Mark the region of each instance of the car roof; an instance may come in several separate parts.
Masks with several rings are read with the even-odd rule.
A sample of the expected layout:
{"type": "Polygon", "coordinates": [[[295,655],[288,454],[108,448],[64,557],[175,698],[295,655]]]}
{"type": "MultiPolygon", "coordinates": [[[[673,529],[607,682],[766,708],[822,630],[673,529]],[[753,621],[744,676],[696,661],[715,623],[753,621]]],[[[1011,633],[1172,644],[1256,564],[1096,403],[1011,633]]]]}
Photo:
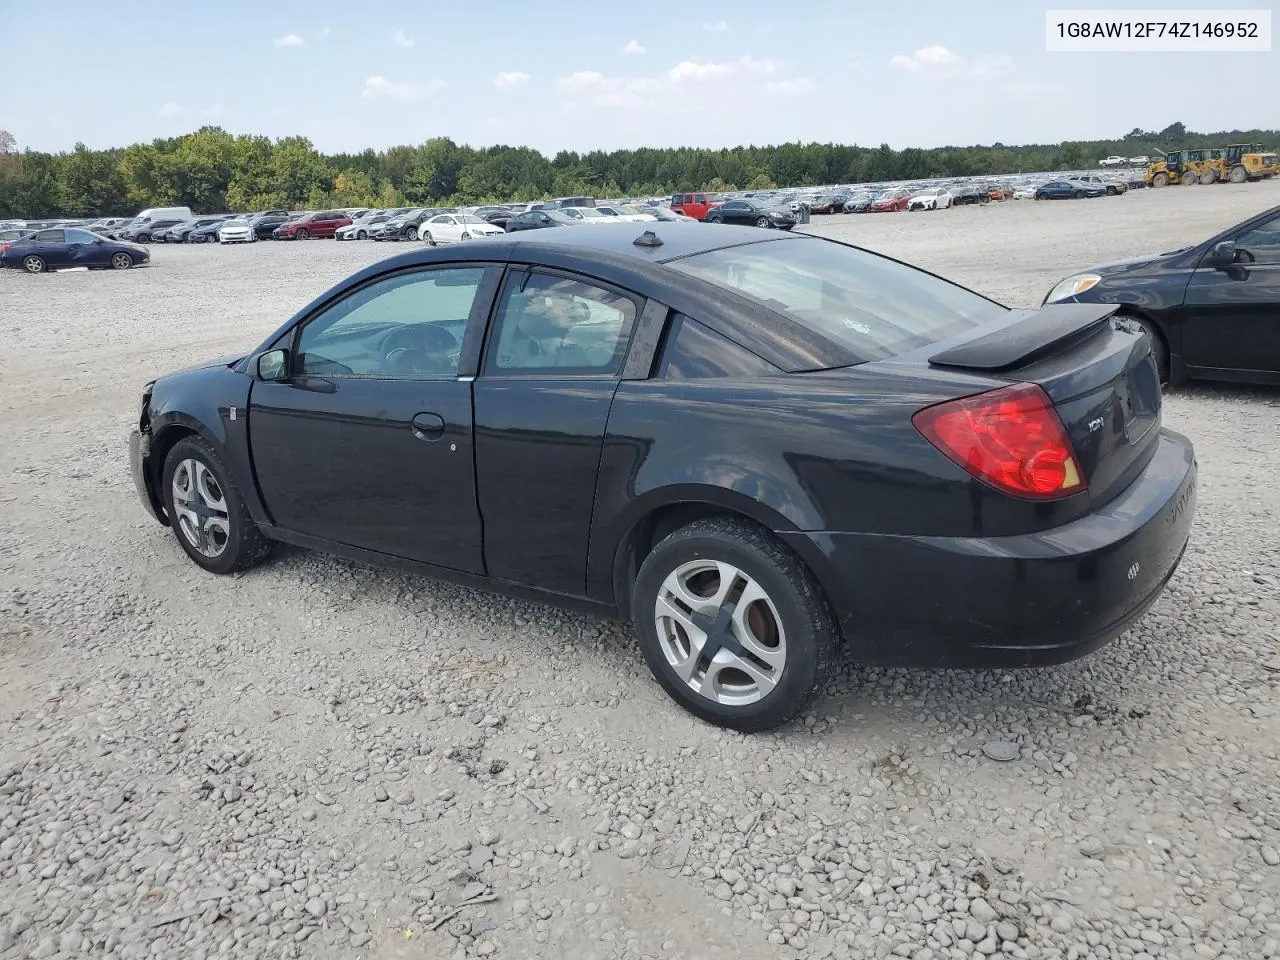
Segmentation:
{"type": "Polygon", "coordinates": [[[675,226],[658,222],[634,223],[603,224],[591,227],[589,235],[581,228],[547,231],[521,231],[505,235],[500,239],[475,242],[500,243],[504,240],[521,244],[543,244],[577,248],[588,254],[592,251],[661,263],[720,249],[767,240],[798,239],[790,233],[761,230],[753,227],[698,223],[675,226]],[[644,233],[652,233],[662,242],[659,247],[638,246],[635,241],[644,233]]]}

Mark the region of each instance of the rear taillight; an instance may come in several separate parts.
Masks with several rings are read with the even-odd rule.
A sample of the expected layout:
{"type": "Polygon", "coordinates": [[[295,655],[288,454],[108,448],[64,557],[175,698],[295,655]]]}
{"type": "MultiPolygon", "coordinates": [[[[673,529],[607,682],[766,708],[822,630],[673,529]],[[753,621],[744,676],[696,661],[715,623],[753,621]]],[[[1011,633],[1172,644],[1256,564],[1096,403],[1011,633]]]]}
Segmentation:
{"type": "Polygon", "coordinates": [[[6,252],[12,247],[12,243],[0,243],[0,255],[6,252]]]}
{"type": "Polygon", "coordinates": [[[1068,437],[1048,395],[1037,384],[1022,383],[920,409],[913,417],[913,425],[939,450],[972,475],[1006,493],[1022,498],[1047,500],[1066,496],[1086,490],[1068,437]]]}

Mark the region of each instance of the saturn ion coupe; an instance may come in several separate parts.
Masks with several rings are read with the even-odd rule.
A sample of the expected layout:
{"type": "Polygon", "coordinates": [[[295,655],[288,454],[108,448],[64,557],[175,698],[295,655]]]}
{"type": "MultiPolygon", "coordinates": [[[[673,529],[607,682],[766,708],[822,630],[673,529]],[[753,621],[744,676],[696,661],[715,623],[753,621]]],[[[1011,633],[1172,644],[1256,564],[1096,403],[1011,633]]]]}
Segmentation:
{"type": "Polygon", "coordinates": [[[1017,311],[899,261],[828,239],[741,226],[651,223],[526,232],[409,252],[371,265],[319,295],[247,353],[158,378],[143,388],[129,450],[141,502],[202,570],[221,575],[251,567],[282,541],[630,620],[655,677],[675,700],[703,719],[748,732],[790,720],[814,698],[840,655],[876,664],[1007,667],[1055,663],[1085,654],[1124,632],[1160,594],[1184,554],[1194,511],[1197,466],[1189,440],[1161,426],[1161,389],[1148,335],[1109,305],[1071,303],[1017,311]]]}

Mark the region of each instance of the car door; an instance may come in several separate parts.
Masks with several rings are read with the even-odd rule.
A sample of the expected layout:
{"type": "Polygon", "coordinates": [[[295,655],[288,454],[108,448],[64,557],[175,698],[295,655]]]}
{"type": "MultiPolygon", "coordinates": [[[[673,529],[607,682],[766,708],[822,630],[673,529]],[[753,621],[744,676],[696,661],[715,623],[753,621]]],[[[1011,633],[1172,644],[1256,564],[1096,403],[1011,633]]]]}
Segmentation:
{"type": "Polygon", "coordinates": [[[466,572],[484,573],[480,514],[476,506],[471,381],[480,339],[501,268],[468,263],[404,269],[373,280],[307,318],[292,334],[286,380],[254,382],[250,397],[249,430],[254,469],[265,504],[278,526],[303,535],[466,572]]]}
{"type": "Polygon", "coordinates": [[[68,229],[64,232],[68,264],[72,266],[104,266],[109,262],[110,252],[97,236],[85,230],[68,229]]]}
{"type": "Polygon", "coordinates": [[[508,271],[487,338],[482,368],[475,382],[477,496],[485,527],[485,563],[490,576],[547,590],[579,596],[585,594],[587,549],[597,472],[610,408],[642,299],[596,280],[538,267],[508,271]]]}
{"type": "Polygon", "coordinates": [[[1249,371],[1254,374],[1280,374],[1280,213],[1234,237],[1237,252],[1235,263],[1215,268],[1207,251],[1192,274],[1185,293],[1182,341],[1183,362],[1192,374],[1226,370],[1249,371]]]}
{"type": "Polygon", "coordinates": [[[438,242],[442,241],[448,243],[456,242],[459,238],[459,232],[457,228],[455,218],[449,215],[438,215],[429,219],[424,226],[434,240],[438,242]]]}
{"type": "Polygon", "coordinates": [[[65,237],[66,231],[60,228],[39,230],[32,239],[37,248],[28,252],[35,253],[45,260],[46,266],[52,268],[69,266],[70,260],[70,253],[67,248],[65,237]]]}
{"type": "Polygon", "coordinates": [[[744,222],[744,215],[750,209],[744,201],[728,201],[717,208],[719,217],[723,222],[728,224],[744,222]]]}

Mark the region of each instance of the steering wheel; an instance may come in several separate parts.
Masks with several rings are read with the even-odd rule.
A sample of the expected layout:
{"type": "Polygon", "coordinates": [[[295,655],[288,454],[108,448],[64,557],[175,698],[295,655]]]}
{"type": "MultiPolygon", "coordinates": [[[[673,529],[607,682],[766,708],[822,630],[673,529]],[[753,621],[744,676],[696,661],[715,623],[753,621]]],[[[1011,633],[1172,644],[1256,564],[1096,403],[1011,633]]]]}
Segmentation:
{"type": "Polygon", "coordinates": [[[442,373],[450,360],[454,360],[460,351],[460,344],[452,333],[432,323],[395,326],[381,337],[376,348],[383,356],[384,369],[389,373],[406,375],[442,373]]]}

